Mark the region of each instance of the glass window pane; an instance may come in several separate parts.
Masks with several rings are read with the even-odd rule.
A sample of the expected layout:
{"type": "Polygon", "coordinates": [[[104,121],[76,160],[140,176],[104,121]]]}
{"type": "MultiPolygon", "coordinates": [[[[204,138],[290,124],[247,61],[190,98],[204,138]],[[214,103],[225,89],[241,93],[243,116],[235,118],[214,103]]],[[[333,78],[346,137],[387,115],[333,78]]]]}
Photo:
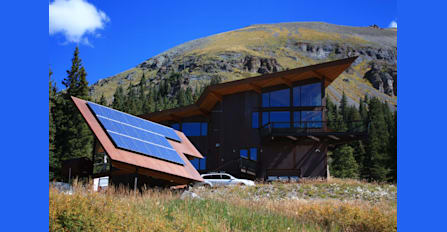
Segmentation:
{"type": "Polygon", "coordinates": [[[205,170],[206,168],[206,157],[205,155],[203,159],[200,159],[200,164],[199,162],[200,165],[199,170],[205,170]]]}
{"type": "Polygon", "coordinates": [[[180,127],[178,123],[174,123],[176,124],[172,124],[171,127],[172,128],[176,130],[180,130],[180,127]]]}
{"type": "Polygon", "coordinates": [[[313,84],[305,85],[301,86],[301,105],[304,106],[321,106],[321,83],[315,83],[313,84]]]}
{"type": "Polygon", "coordinates": [[[301,113],[300,111],[296,111],[294,112],[293,113],[293,117],[294,127],[298,128],[302,127],[301,124],[301,113]]]}
{"type": "Polygon", "coordinates": [[[262,126],[263,126],[269,123],[270,122],[269,117],[269,112],[263,112],[262,115],[262,126]]]}
{"type": "Polygon", "coordinates": [[[290,127],[290,112],[288,111],[273,111],[271,112],[270,113],[270,122],[272,122],[274,128],[286,128],[290,127]]]}
{"type": "Polygon", "coordinates": [[[186,136],[200,136],[201,132],[200,123],[198,122],[191,122],[187,123],[182,123],[182,130],[186,136]]]}
{"type": "Polygon", "coordinates": [[[257,112],[252,112],[252,128],[259,128],[259,113],[257,112]]]}
{"type": "Polygon", "coordinates": [[[196,170],[199,170],[199,160],[200,159],[196,158],[190,161],[193,166],[194,166],[196,170]]]}
{"type": "Polygon", "coordinates": [[[262,96],[262,106],[264,107],[268,107],[270,106],[269,97],[270,96],[269,93],[263,93],[262,96]]]}
{"type": "Polygon", "coordinates": [[[207,134],[207,127],[208,123],[202,123],[201,126],[201,134],[202,136],[206,136],[207,134]]]}
{"type": "Polygon", "coordinates": [[[300,93],[301,91],[300,86],[297,86],[293,88],[293,106],[301,106],[300,99],[300,93]]]}
{"type": "Polygon", "coordinates": [[[240,157],[245,158],[249,159],[248,158],[248,150],[246,149],[241,149],[240,152],[240,157]]]}
{"type": "Polygon", "coordinates": [[[257,148],[250,148],[250,159],[256,161],[257,161],[257,148]]]}
{"type": "Polygon", "coordinates": [[[279,90],[271,92],[270,93],[270,107],[285,107],[290,106],[290,89],[282,89],[284,90],[279,90]]]}
{"type": "Polygon", "coordinates": [[[231,179],[231,177],[227,175],[221,175],[221,179],[231,179]]]}
{"type": "Polygon", "coordinates": [[[306,126],[308,127],[306,128],[321,128],[322,126],[322,111],[302,111],[301,114],[301,118],[302,122],[305,122],[301,125],[306,126]]]}

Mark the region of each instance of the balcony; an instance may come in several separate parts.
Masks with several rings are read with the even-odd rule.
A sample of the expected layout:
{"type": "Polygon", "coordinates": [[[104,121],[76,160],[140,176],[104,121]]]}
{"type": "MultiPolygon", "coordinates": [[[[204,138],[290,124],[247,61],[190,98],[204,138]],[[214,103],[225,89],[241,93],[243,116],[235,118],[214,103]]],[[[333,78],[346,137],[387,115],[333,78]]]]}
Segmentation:
{"type": "Polygon", "coordinates": [[[271,122],[263,126],[260,130],[261,137],[287,137],[292,140],[300,140],[303,138],[308,138],[319,141],[322,138],[328,138],[335,143],[361,139],[366,137],[368,132],[369,124],[362,121],[351,121],[342,123],[337,121],[303,121],[299,122],[271,122]]]}
{"type": "Polygon", "coordinates": [[[242,173],[246,173],[246,174],[255,176],[256,175],[256,171],[257,163],[254,161],[243,158],[240,158],[239,161],[240,169],[242,173]]]}

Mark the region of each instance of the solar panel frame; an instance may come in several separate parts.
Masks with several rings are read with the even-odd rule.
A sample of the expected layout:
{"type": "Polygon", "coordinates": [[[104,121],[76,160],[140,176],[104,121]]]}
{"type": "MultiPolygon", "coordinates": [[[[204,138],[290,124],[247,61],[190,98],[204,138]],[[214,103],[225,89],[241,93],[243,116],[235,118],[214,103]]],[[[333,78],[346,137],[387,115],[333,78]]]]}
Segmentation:
{"type": "Polygon", "coordinates": [[[143,154],[149,156],[178,164],[185,165],[184,161],[180,157],[174,149],[170,149],[159,145],[150,143],[146,141],[139,140],[129,137],[125,136],[113,131],[107,131],[115,145],[120,148],[131,151],[143,154]]]}
{"type": "Polygon", "coordinates": [[[99,121],[103,125],[106,130],[110,130],[116,132],[129,136],[147,141],[151,141],[153,143],[157,144],[170,148],[172,148],[171,144],[166,140],[166,138],[161,135],[152,133],[147,131],[136,128],[129,125],[125,125],[121,123],[112,121],[109,119],[105,118],[101,116],[98,116],[99,121]]]}
{"type": "Polygon", "coordinates": [[[97,103],[88,102],[89,107],[91,108],[96,115],[100,115],[117,121],[123,122],[127,124],[133,125],[137,125],[141,128],[155,133],[160,134],[168,138],[176,141],[181,142],[180,138],[175,132],[172,128],[159,124],[154,123],[132,115],[122,112],[101,105],[95,104],[97,103]]]}
{"type": "Polygon", "coordinates": [[[115,146],[120,148],[167,161],[182,165],[186,165],[167,140],[167,138],[179,141],[181,141],[180,137],[175,132],[172,128],[150,122],[128,114],[93,103],[87,102],[90,109],[94,114],[111,139],[115,146]]]}

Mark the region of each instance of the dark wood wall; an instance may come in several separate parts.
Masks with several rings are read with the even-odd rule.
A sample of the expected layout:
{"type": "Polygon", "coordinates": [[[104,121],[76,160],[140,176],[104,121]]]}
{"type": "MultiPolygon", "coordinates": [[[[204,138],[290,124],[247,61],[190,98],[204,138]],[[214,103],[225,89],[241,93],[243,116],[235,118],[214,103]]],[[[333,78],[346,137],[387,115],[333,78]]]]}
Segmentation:
{"type": "MultiPolygon", "coordinates": [[[[261,104],[261,94],[254,91],[245,92],[223,96],[222,101],[216,104],[208,117],[204,116],[198,116],[187,118],[183,118],[181,122],[208,122],[208,131],[207,136],[190,136],[188,137],[200,152],[207,157],[207,168],[206,172],[220,170],[225,171],[236,176],[241,176],[239,162],[233,162],[240,158],[239,150],[255,147],[258,149],[257,157],[258,155],[256,178],[264,178],[268,175],[284,176],[325,177],[327,170],[327,145],[323,142],[308,142],[304,143],[291,140],[287,138],[268,140],[262,139],[259,133],[259,129],[252,128],[252,112],[256,112],[260,110],[261,104]]],[[[324,86],[322,93],[322,106],[324,109],[325,103],[324,86]]],[[[315,80],[306,80],[296,84],[303,84],[315,82],[315,80]]],[[[289,88],[285,84],[284,86],[278,86],[272,89],[289,88]]],[[[259,115],[259,121],[261,121],[261,112],[259,115]]],[[[325,120],[325,115],[323,112],[323,120],[325,120]]],[[[167,125],[176,122],[168,122],[167,125]]],[[[265,91],[272,91],[270,88],[265,91]]]]}
{"type": "Polygon", "coordinates": [[[262,145],[262,152],[260,152],[260,166],[256,176],[260,178],[267,176],[290,176],[313,177],[326,177],[327,163],[327,144],[319,142],[316,142],[304,144],[297,144],[293,142],[285,140],[281,141],[276,141],[274,140],[262,145]]]}

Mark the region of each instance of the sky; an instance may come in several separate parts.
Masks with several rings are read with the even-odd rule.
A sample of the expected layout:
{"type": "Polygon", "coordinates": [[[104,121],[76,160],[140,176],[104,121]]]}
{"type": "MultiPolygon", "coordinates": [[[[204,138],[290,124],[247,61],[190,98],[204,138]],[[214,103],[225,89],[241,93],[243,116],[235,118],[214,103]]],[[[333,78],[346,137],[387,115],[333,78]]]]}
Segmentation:
{"type": "Polygon", "coordinates": [[[80,55],[87,73],[87,80],[91,85],[100,79],[112,76],[129,69],[154,56],[175,46],[191,40],[256,24],[291,22],[317,21],[341,25],[356,26],[368,26],[374,24],[384,28],[391,27],[397,27],[397,4],[395,0],[343,1],[283,1],[279,0],[273,1],[158,1],[109,1],[77,0],[50,0],[49,5],[49,65],[54,74],[53,78],[60,90],[65,87],[60,83],[66,76],[66,72],[70,67],[74,49],[79,45],[80,55]]]}

